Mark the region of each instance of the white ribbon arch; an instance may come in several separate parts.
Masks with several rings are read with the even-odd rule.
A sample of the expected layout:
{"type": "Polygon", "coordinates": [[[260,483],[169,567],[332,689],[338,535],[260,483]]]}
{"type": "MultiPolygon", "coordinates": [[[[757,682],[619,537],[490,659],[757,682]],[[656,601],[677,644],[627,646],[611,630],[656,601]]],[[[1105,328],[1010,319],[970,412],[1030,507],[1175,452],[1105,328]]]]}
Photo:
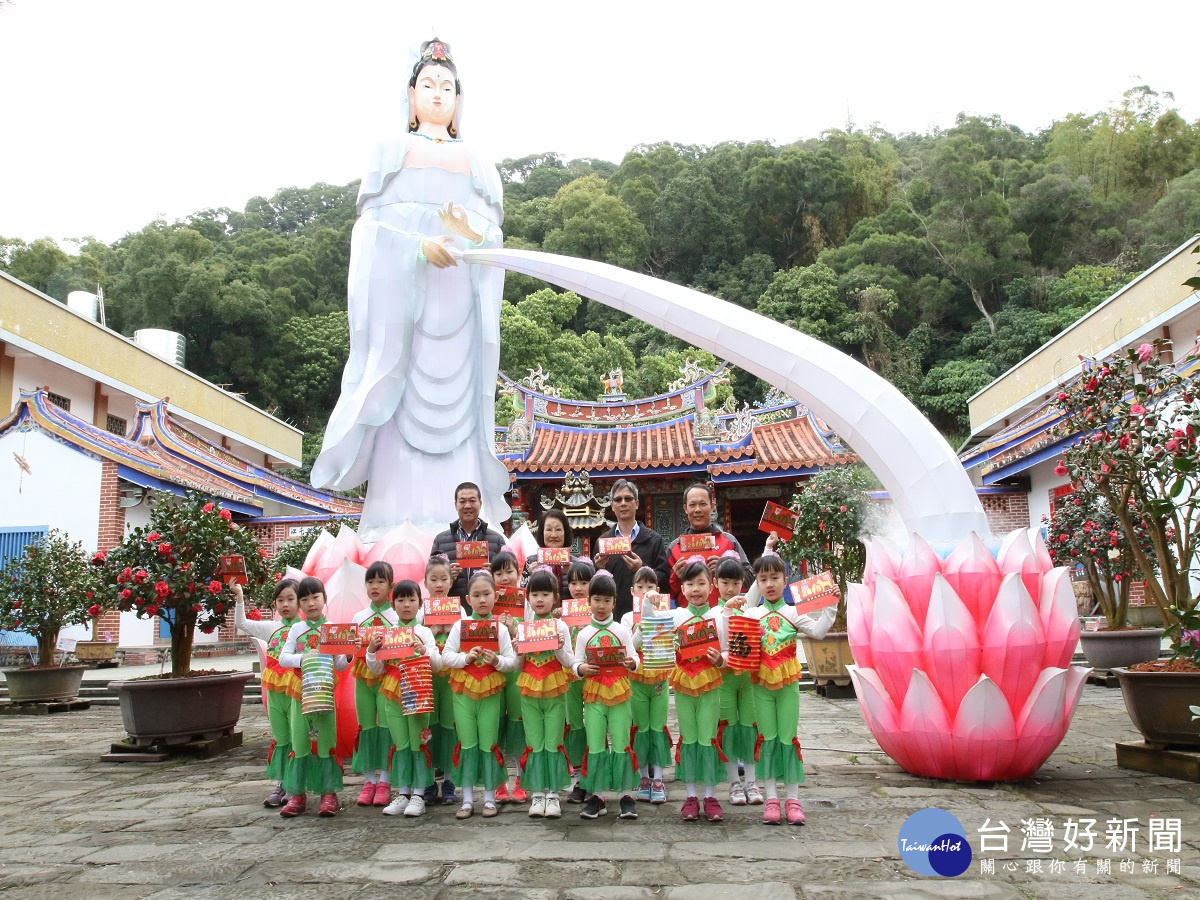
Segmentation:
{"type": "Polygon", "coordinates": [[[726,359],[803,402],[838,432],[878,477],[888,491],[907,530],[932,541],[957,540],[972,531],[986,538],[991,532],[972,483],[950,446],[920,411],[890,383],[846,354],[759,314],[695,290],[599,262],[539,252],[511,250],[472,250],[462,253],[467,263],[493,266],[539,278],[636,317],[672,335],[726,359]]]}

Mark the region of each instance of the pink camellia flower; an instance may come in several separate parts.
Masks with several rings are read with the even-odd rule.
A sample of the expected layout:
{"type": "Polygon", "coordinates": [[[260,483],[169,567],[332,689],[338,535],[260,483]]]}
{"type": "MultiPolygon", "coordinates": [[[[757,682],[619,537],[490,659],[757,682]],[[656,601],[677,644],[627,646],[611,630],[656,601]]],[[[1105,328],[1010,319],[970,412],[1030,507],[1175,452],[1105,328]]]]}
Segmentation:
{"type": "Polygon", "coordinates": [[[1068,399],[1068,394],[1064,392],[1059,392],[1057,395],[1057,400],[1062,403],[1068,399]]]}
{"type": "Polygon", "coordinates": [[[846,513],[848,509],[847,506],[843,505],[839,507],[839,512],[842,513],[846,513]]]}
{"type": "Polygon", "coordinates": [[[1068,475],[1068,471],[1063,461],[1060,460],[1054,470],[1054,474],[1059,477],[1065,477],[1068,475]]]}
{"type": "Polygon", "coordinates": [[[226,509],[222,509],[219,514],[219,515],[228,522],[231,518],[231,512],[226,509]]]}
{"type": "Polygon", "coordinates": [[[1138,361],[1144,363],[1150,359],[1153,353],[1153,348],[1151,344],[1147,343],[1142,343],[1137,350],[1138,361]]]}
{"type": "Polygon", "coordinates": [[[1140,416],[1144,415],[1146,411],[1144,405],[1135,402],[1130,409],[1130,414],[1134,416],[1140,416]]]}
{"type": "Polygon", "coordinates": [[[157,551],[159,554],[166,555],[170,553],[172,549],[172,544],[164,542],[158,544],[157,551]]]}
{"type": "Polygon", "coordinates": [[[1131,439],[1129,435],[1125,434],[1120,437],[1118,441],[1118,445],[1120,449],[1125,450],[1129,449],[1131,445],[1131,439]]]}
{"type": "Polygon", "coordinates": [[[1165,446],[1168,451],[1174,454],[1178,452],[1180,448],[1180,440],[1173,438],[1166,442],[1165,446]]]}
{"type": "Polygon", "coordinates": [[[209,502],[202,507],[202,512],[207,513],[211,513],[215,507],[213,503],[209,502]]]}
{"type": "Polygon", "coordinates": [[[848,636],[856,664],[850,668],[864,718],[883,750],[912,774],[960,780],[1007,780],[1029,777],[1042,765],[1065,735],[1090,670],[1070,666],[1080,627],[1068,568],[1054,568],[1044,545],[1035,549],[1024,530],[1012,532],[995,554],[972,533],[943,560],[918,536],[913,537],[898,566],[885,549],[868,550],[870,560],[885,562],[863,578],[872,585],[849,585],[847,601],[848,636]],[[882,571],[907,573],[894,579],[882,571]]]}

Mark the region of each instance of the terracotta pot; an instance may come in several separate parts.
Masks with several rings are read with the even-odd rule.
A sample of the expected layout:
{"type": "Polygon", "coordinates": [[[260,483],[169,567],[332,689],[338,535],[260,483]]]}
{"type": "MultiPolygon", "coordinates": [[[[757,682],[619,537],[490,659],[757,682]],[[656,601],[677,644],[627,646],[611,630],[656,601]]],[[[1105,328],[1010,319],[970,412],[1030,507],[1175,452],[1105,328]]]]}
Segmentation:
{"type": "Polygon", "coordinates": [[[110,682],[109,687],[117,692],[125,730],[136,745],[147,745],[161,741],[169,744],[186,743],[194,738],[209,739],[232,733],[240,717],[244,686],[254,676],[249,671],[190,677],[110,682]]]}
{"type": "Polygon", "coordinates": [[[48,668],[5,669],[4,673],[7,684],[10,701],[14,703],[52,701],[73,699],[78,695],[85,667],[77,665],[48,668]]]}
{"type": "Polygon", "coordinates": [[[1135,727],[1141,732],[1147,743],[1165,746],[1200,748],[1200,721],[1191,710],[1191,706],[1200,704],[1200,672],[1138,672],[1118,667],[1114,672],[1118,678],[1127,711],[1135,727]]]}
{"type": "Polygon", "coordinates": [[[851,684],[850,672],[846,667],[854,663],[846,632],[830,632],[821,641],[805,637],[801,638],[809,671],[817,684],[833,683],[842,686],[851,684]]]}
{"type": "Polygon", "coordinates": [[[118,646],[118,642],[98,641],[78,641],[76,645],[75,654],[78,661],[88,663],[110,662],[114,659],[118,646]]]}
{"type": "Polygon", "coordinates": [[[1079,638],[1082,650],[1089,663],[1095,668],[1112,669],[1159,658],[1162,638],[1165,631],[1162,627],[1132,630],[1081,632],[1079,638]]]}

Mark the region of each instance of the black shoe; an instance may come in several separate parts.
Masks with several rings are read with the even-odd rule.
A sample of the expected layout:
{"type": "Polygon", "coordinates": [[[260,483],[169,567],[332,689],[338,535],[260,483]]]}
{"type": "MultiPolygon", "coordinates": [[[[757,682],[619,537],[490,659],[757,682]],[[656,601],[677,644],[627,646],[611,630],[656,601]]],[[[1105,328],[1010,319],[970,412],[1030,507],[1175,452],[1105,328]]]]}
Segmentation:
{"type": "Polygon", "coordinates": [[[576,783],[568,797],[568,802],[575,804],[581,804],[586,802],[587,798],[587,793],[580,783],[576,783]]]}
{"type": "Polygon", "coordinates": [[[580,814],[580,817],[586,819],[596,819],[606,814],[607,810],[604,800],[597,795],[593,794],[588,799],[586,804],[580,814]]]}
{"type": "Polygon", "coordinates": [[[638,819],[638,814],[636,807],[636,803],[632,797],[625,796],[620,799],[620,811],[619,818],[624,819],[638,819]]]}
{"type": "Polygon", "coordinates": [[[437,783],[432,783],[424,789],[423,796],[426,805],[435,805],[439,803],[439,789],[437,783]]]}
{"type": "Polygon", "coordinates": [[[457,802],[457,798],[455,794],[455,785],[450,779],[444,777],[441,786],[441,804],[453,804],[457,802]]]}

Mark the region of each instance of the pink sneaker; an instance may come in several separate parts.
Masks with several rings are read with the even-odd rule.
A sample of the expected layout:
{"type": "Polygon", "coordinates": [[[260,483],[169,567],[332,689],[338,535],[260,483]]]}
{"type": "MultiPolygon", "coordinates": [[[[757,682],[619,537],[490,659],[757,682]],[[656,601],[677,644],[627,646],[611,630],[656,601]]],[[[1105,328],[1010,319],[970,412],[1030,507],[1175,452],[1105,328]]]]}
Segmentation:
{"type": "Polygon", "coordinates": [[[365,783],[356,801],[357,806],[371,806],[374,802],[376,787],[375,783],[365,783]]]}
{"type": "Polygon", "coordinates": [[[789,825],[805,825],[805,817],[799,800],[788,799],[785,804],[786,817],[789,825]]]}
{"type": "Polygon", "coordinates": [[[681,816],[684,821],[695,821],[699,819],[700,806],[698,798],[694,796],[688,796],[681,807],[681,816]]]}
{"type": "Polygon", "coordinates": [[[767,799],[764,804],[763,823],[770,825],[777,825],[781,824],[781,813],[779,799],[767,799]]]}
{"type": "Polygon", "coordinates": [[[719,822],[723,820],[723,811],[720,804],[715,797],[706,797],[703,802],[705,817],[710,822],[719,822]]]}
{"type": "Polygon", "coordinates": [[[330,793],[322,796],[318,814],[321,817],[331,817],[337,814],[339,807],[338,799],[336,794],[330,793]]]}
{"type": "Polygon", "coordinates": [[[373,805],[377,807],[385,807],[389,805],[391,798],[391,794],[390,783],[379,782],[375,787],[373,798],[373,805]]]}

